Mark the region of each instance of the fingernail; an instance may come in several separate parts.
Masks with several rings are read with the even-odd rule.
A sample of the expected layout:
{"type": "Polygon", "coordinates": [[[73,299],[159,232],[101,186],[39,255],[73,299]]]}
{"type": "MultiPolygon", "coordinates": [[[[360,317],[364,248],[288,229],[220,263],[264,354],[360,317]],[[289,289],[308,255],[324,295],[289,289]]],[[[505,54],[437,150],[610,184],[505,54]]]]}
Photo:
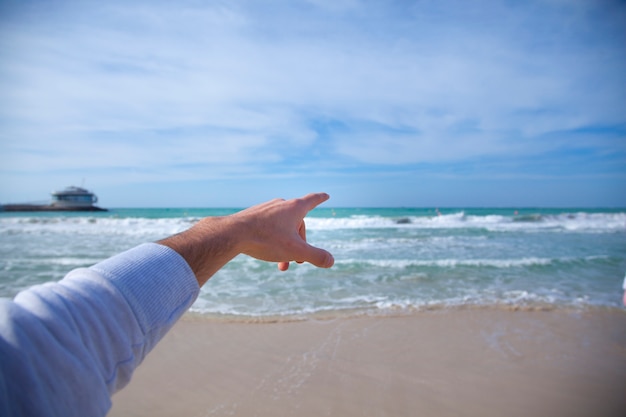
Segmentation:
{"type": "Polygon", "coordinates": [[[332,267],[334,264],[334,257],[330,254],[328,254],[325,261],[325,267],[328,268],[332,267]]]}

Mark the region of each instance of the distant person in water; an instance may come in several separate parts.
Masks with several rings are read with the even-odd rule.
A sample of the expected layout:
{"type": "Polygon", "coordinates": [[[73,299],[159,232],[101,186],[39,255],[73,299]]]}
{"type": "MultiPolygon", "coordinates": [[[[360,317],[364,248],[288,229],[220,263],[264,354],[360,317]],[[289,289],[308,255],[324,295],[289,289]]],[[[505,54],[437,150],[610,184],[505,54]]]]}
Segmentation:
{"type": "Polygon", "coordinates": [[[304,218],[308,212],[329,198],[327,194],[319,193],[288,201],[276,199],[228,216],[204,218],[186,231],[154,243],[146,243],[103,261],[89,268],[75,269],[59,282],[35,286],[18,294],[13,300],[0,299],[0,417],[17,416],[104,416],[111,407],[111,395],[128,384],[134,370],[195,300],[201,288],[214,273],[240,253],[262,260],[277,263],[280,270],[287,270],[291,261],[308,262],[318,267],[329,268],[335,261],[330,253],[307,243],[304,218]]]}

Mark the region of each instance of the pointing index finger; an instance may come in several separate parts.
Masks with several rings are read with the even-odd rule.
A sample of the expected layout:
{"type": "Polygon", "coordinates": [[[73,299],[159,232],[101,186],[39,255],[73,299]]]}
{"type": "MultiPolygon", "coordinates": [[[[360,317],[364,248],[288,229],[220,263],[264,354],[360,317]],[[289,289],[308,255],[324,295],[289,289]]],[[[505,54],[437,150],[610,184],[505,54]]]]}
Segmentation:
{"type": "Polygon", "coordinates": [[[307,213],[330,198],[330,196],[326,193],[311,193],[299,199],[304,203],[307,213]]]}

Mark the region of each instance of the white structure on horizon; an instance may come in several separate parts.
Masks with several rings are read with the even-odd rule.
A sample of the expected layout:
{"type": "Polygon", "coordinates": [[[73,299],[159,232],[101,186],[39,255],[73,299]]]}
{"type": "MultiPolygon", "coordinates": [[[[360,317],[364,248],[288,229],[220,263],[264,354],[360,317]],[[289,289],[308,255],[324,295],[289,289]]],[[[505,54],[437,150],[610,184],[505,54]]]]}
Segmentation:
{"type": "Polygon", "coordinates": [[[98,201],[97,196],[93,193],[83,188],[74,186],[70,186],[60,191],[51,192],[52,198],[51,206],[56,207],[70,208],[77,207],[91,207],[98,201]]]}

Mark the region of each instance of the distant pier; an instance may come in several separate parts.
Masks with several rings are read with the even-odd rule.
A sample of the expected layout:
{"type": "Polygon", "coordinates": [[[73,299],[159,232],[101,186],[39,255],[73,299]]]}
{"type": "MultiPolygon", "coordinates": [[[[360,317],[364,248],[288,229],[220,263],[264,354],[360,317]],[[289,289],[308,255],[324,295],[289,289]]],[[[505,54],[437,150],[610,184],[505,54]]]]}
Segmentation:
{"type": "Polygon", "coordinates": [[[109,210],[96,206],[86,206],[82,207],[80,206],[76,207],[47,205],[25,204],[7,204],[5,205],[0,205],[0,212],[63,212],[105,212],[109,210]]]}

